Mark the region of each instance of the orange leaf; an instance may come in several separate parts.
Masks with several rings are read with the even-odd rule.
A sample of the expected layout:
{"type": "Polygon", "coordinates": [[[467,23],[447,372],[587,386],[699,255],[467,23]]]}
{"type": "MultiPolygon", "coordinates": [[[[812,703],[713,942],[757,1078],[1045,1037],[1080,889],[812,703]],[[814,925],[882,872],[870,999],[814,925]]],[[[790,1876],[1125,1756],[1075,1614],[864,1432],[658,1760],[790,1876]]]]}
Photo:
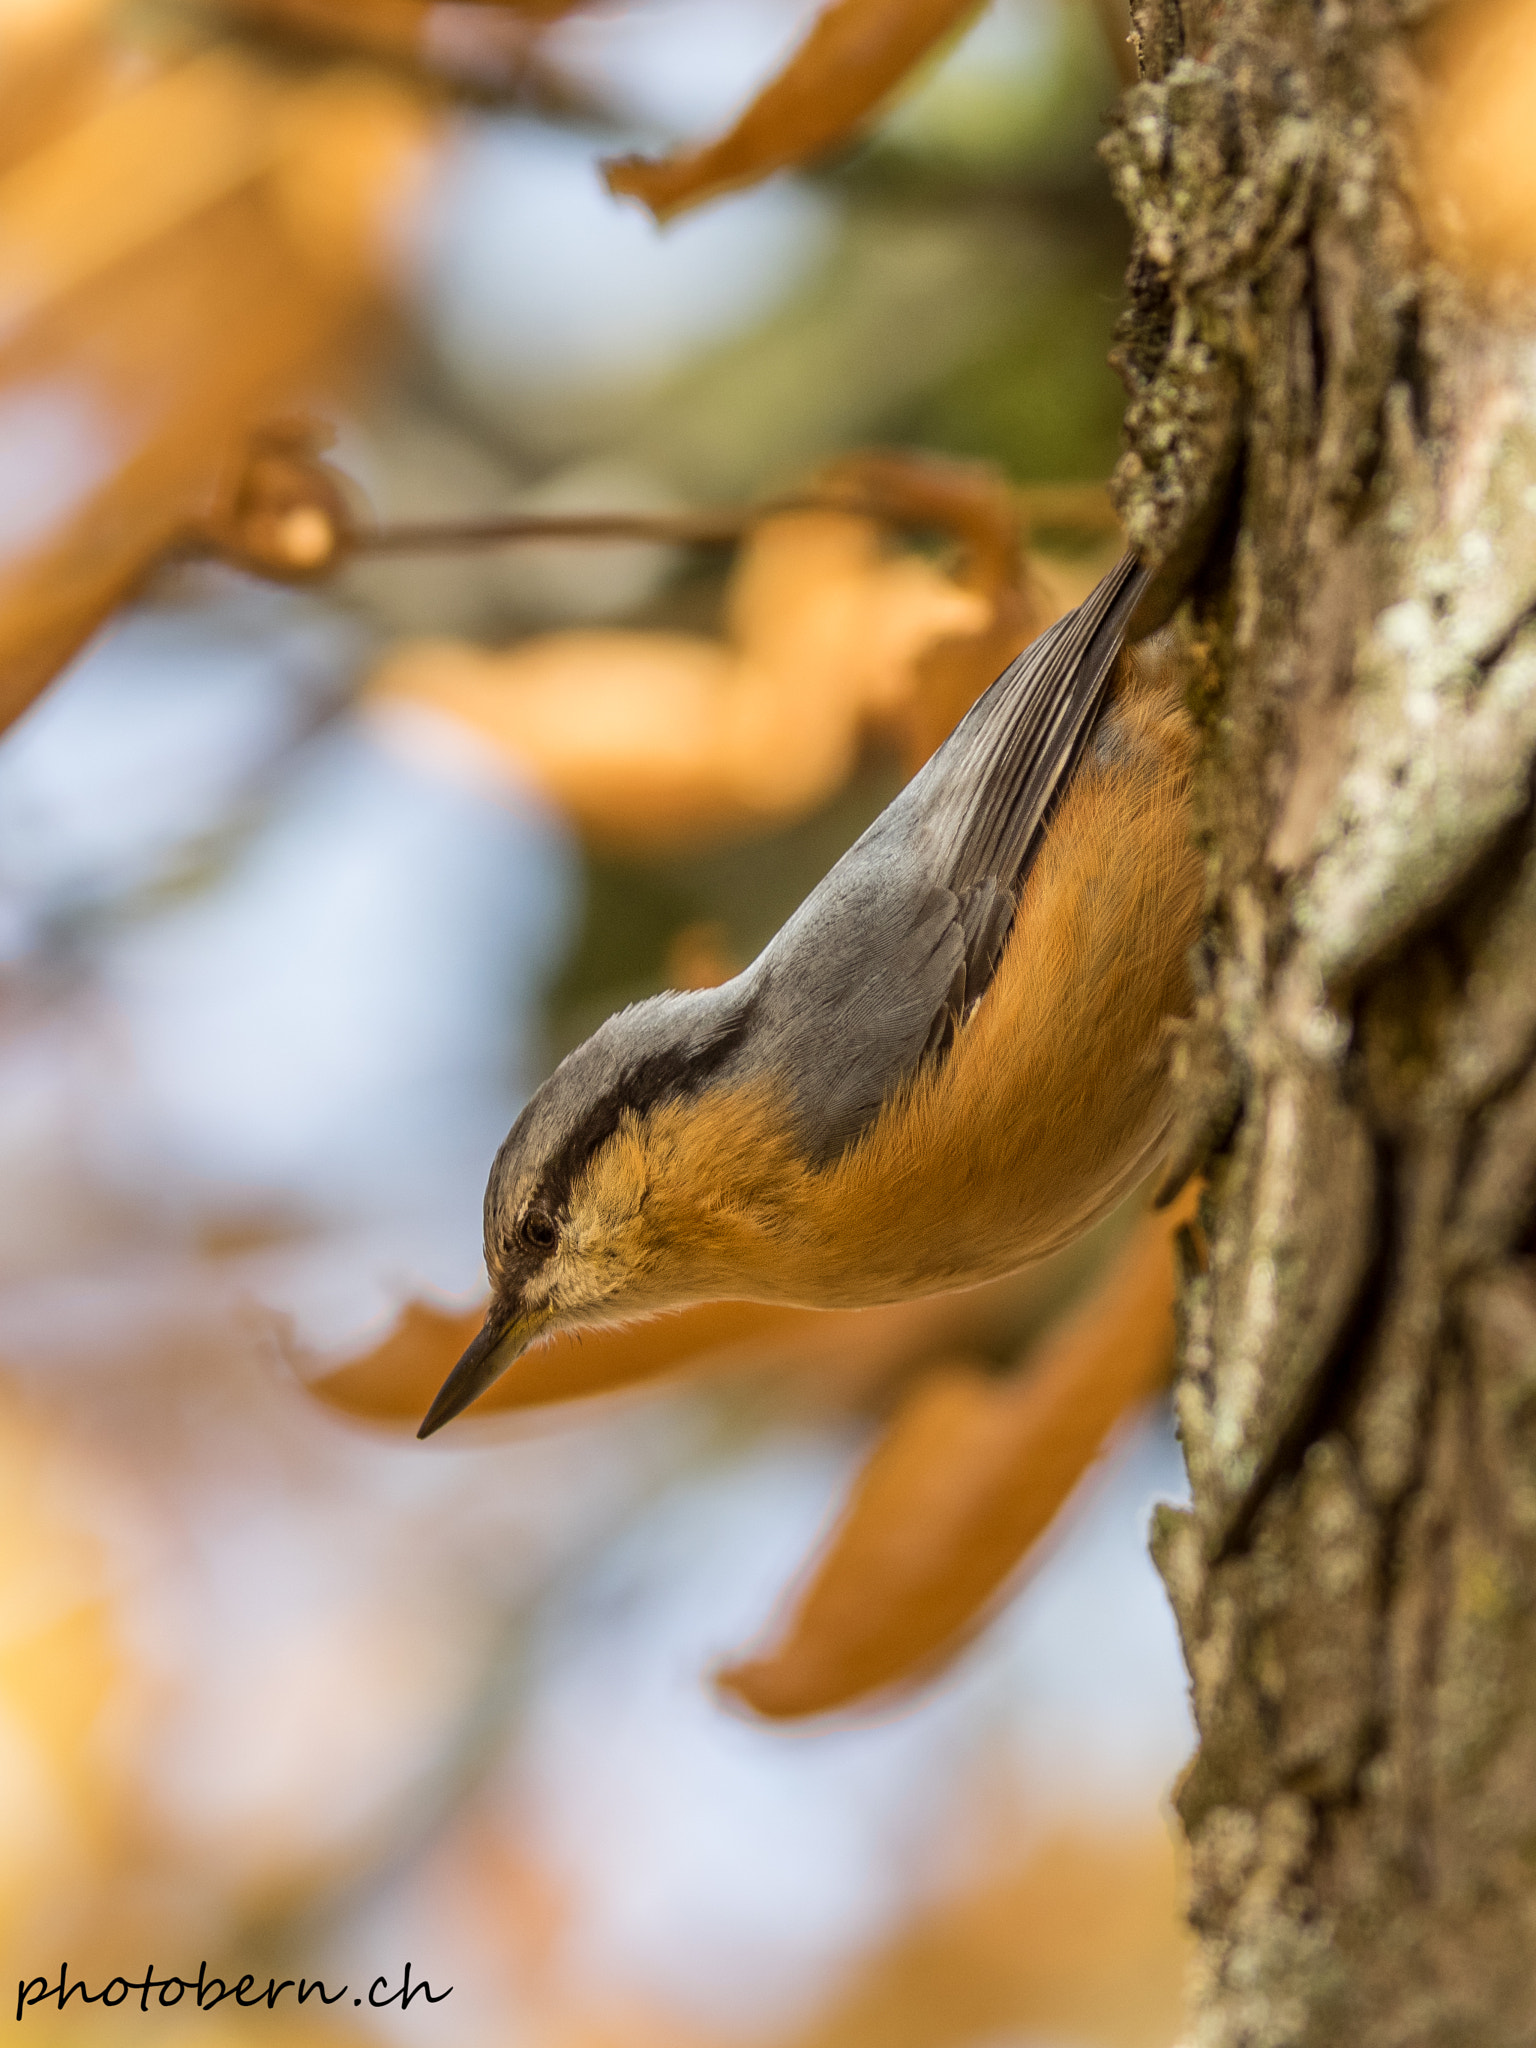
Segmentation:
{"type": "MultiPolygon", "coordinates": [[[[827,2007],[767,2048],[955,2048],[979,2042],[1092,2042],[1099,2048],[1163,2048],[1178,2038],[1190,1939],[1180,1906],[1180,1873],[1170,1829],[1144,1823],[1132,1830],[1060,1834],[1037,1843],[1026,1858],[990,1870],[920,1909],[875,1950],[854,1964],[827,2007]]],[[[1027,1838],[1027,1820],[1012,1815],[1005,1790],[989,1786],[1002,1825],[1027,1838]]]]}
{"type": "Polygon", "coordinates": [[[1536,266],[1536,9],[1532,0],[1463,0],[1434,19],[1425,41],[1433,89],[1428,100],[1422,150],[1426,223],[1441,254],[1473,271],[1532,271],[1536,266]]]}
{"type": "Polygon", "coordinates": [[[243,25],[323,47],[423,69],[460,72],[489,73],[486,82],[496,84],[539,25],[557,20],[591,0],[210,0],[216,11],[243,25]]]}
{"type": "Polygon", "coordinates": [[[48,321],[0,361],[0,390],[44,371],[86,428],[100,435],[108,459],[101,474],[0,566],[0,728],[12,721],[135,586],[215,493],[233,436],[270,405],[334,335],[338,310],[273,242],[267,220],[243,197],[169,242],[126,275],[78,297],[66,320],[48,321]]]}
{"type": "MultiPolygon", "coordinates": [[[[527,1352],[472,1408],[475,1417],[589,1397],[647,1383],[672,1372],[743,1363],[794,1367],[811,1383],[834,1385],[844,1396],[916,1366],[936,1350],[960,1342],[1003,1351],[1020,1326],[1061,1283],[1062,1265],[1050,1263],[974,1290],[860,1311],[819,1311],[749,1303],[710,1303],[649,1321],[562,1335],[527,1352]]],[[[368,1350],[338,1362],[319,1359],[285,1340],[290,1361],[311,1392],[327,1405],[369,1420],[416,1423],[483,1319],[483,1310],[451,1311],[409,1302],[388,1334],[368,1350]]]]}
{"type": "Polygon", "coordinates": [[[241,24],[390,60],[415,62],[420,56],[424,25],[431,8],[431,0],[213,0],[218,12],[241,24]]]}
{"type": "MultiPolygon", "coordinates": [[[[530,1351],[475,1405],[475,1414],[556,1403],[642,1383],[731,1348],[806,1312],[738,1303],[711,1303],[647,1323],[561,1335],[530,1351]]],[[[314,1393],[328,1405],[367,1418],[418,1422],[443,1379],[483,1323],[483,1309],[454,1314],[415,1300],[405,1306],[395,1327],[376,1348],[319,1377],[309,1378],[313,1363],[300,1356],[295,1360],[314,1393]]]]}
{"type": "MultiPolygon", "coordinates": [[[[995,468],[924,454],[877,450],[842,457],[812,481],[814,496],[842,509],[785,513],[760,520],[743,548],[731,587],[726,643],[677,634],[591,631],[546,635],[499,654],[439,641],[395,651],[373,683],[375,703],[419,705],[456,719],[520,780],[531,779],[565,808],[593,841],[647,851],[686,847],[752,831],[815,808],[843,783],[870,737],[893,746],[913,773],[1018,651],[1074,600],[1024,552],[1018,496],[995,468]],[[914,555],[892,556],[883,526],[934,528],[960,544],[952,575],[914,555]]],[[[1046,512],[1069,524],[1114,525],[1102,488],[1047,491],[1046,512]]]]}
{"type": "Polygon", "coordinates": [[[0,171],[4,171],[72,125],[108,95],[114,81],[113,53],[103,32],[111,0],[52,0],[52,4],[0,8],[0,171]]]}
{"type": "Polygon", "coordinates": [[[337,1367],[325,1367],[291,1340],[285,1325],[273,1331],[297,1373],[324,1403],[340,1411],[374,1420],[417,1421],[443,1379],[485,1320],[483,1306],[460,1313],[414,1299],[404,1305],[391,1329],[377,1345],[337,1367]]]}
{"type": "Polygon", "coordinates": [[[854,514],[817,511],[778,515],[759,524],[740,557],[730,593],[727,642],[667,633],[588,630],[544,635],[499,654],[447,642],[407,646],[391,655],[372,683],[373,703],[418,706],[455,719],[520,780],[532,780],[566,809],[592,840],[633,849],[680,848],[747,833],[814,810],[841,787],[857,761],[867,732],[898,715],[917,686],[917,663],[937,644],[987,627],[989,603],[916,555],[890,555],[877,522],[854,514]]]}
{"type": "Polygon", "coordinates": [[[257,420],[303,385],[379,282],[368,247],[389,182],[417,161],[423,125],[414,105],[389,88],[332,80],[287,92],[222,55],[201,59],[114,101],[86,125],[0,179],[0,280],[13,275],[19,324],[0,346],[0,394],[44,389],[81,474],[71,489],[57,484],[0,562],[0,727],[12,721],[182,534],[215,509],[232,459],[257,420]]]}
{"type": "Polygon", "coordinates": [[[726,135],[709,145],[655,160],[632,157],[608,162],[603,172],[614,195],[638,197],[660,222],[726,191],[755,183],[775,170],[808,161],[845,137],[865,119],[936,44],[978,9],[979,0],[831,0],[782,72],[767,85],[726,135]]]}
{"type": "Polygon", "coordinates": [[[274,159],[277,89],[257,70],[217,51],[156,76],[132,92],[120,94],[12,169],[0,181],[0,298],[6,330],[14,332],[59,298],[164,236],[252,181],[274,159]]]}
{"type": "Polygon", "coordinates": [[[1067,608],[1067,602],[1025,550],[1018,497],[1001,472],[989,465],[903,451],[865,451],[839,459],[818,478],[818,489],[846,493],[904,526],[927,525],[954,536],[962,549],[955,582],[984,599],[987,609],[970,630],[956,630],[933,643],[916,658],[914,686],[881,722],[881,730],[898,746],[906,772],[914,773],[1015,655],[1067,608]]]}
{"type": "Polygon", "coordinates": [[[827,1712],[922,1675],[961,1646],[1056,1515],[1122,1415],[1164,1384],[1173,1359],[1173,1235],[1193,1213],[1193,1188],[1173,1208],[1143,1217],[1096,1291],[1044,1342],[1024,1373],[1002,1377],[956,1363],[922,1382],[900,1409],[860,1476],[851,1500],[778,1642],[766,1654],[723,1671],[719,1683],[761,1715],[789,1718],[827,1712]]]}

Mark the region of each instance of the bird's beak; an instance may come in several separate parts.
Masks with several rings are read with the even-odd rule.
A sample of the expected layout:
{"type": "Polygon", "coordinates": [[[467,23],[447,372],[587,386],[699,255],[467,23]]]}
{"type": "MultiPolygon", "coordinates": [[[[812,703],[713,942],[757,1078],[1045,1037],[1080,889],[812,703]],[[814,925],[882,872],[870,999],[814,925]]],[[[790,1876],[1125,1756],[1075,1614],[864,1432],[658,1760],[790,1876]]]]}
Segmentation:
{"type": "Polygon", "coordinates": [[[434,1399],[417,1433],[419,1439],[427,1438],[471,1404],[517,1359],[551,1318],[549,1308],[524,1309],[517,1301],[503,1302],[492,1299],[483,1326],[453,1368],[434,1399]]]}

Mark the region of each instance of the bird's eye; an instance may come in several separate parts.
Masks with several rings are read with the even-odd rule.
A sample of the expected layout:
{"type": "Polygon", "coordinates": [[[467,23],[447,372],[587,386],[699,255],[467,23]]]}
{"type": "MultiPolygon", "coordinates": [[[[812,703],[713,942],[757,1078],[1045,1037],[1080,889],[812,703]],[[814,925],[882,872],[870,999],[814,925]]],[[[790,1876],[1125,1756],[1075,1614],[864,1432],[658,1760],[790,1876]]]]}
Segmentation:
{"type": "Polygon", "coordinates": [[[558,1230],[553,1218],[543,1209],[535,1207],[526,1211],[519,1225],[519,1234],[526,1247],[541,1252],[548,1252],[554,1248],[558,1240],[558,1230]]]}

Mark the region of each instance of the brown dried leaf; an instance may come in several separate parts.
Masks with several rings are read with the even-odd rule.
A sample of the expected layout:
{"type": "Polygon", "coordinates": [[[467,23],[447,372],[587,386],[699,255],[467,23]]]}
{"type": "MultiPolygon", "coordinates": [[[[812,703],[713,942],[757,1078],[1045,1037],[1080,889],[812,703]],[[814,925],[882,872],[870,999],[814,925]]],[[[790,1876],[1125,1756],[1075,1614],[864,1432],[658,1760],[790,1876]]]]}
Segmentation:
{"type": "Polygon", "coordinates": [[[484,1305],[460,1313],[413,1299],[403,1306],[393,1326],[378,1344],[339,1366],[327,1367],[291,1339],[285,1326],[273,1330],[299,1376],[327,1406],[371,1420],[418,1420],[430,1398],[484,1322],[484,1305]]]}
{"type": "Polygon", "coordinates": [[[809,160],[844,138],[865,119],[936,44],[978,10],[979,0],[831,0],[782,72],[765,87],[727,134],[710,144],[655,160],[631,157],[606,162],[603,173],[613,194],[639,198],[660,222],[726,191],[755,183],[773,171],[809,160]]]}
{"type": "Polygon", "coordinates": [[[88,432],[101,438],[104,471],[0,564],[0,727],[14,719],[135,586],[216,493],[230,445],[335,335],[337,309],[273,239],[265,212],[243,196],[72,306],[68,321],[47,322],[0,364],[0,390],[45,370],[88,432]]]}
{"type": "Polygon", "coordinates": [[[414,63],[421,58],[424,26],[431,9],[431,0],[213,0],[214,10],[242,26],[271,31],[328,48],[347,50],[391,61],[414,63]]]}
{"type": "MultiPolygon", "coordinates": [[[[835,1382],[841,1399],[919,1365],[932,1352],[960,1343],[1003,1351],[1022,1324],[1061,1283],[1058,1264],[1049,1262],[1029,1272],[957,1295],[932,1297],[870,1310],[825,1312],[747,1303],[713,1303],[645,1322],[563,1336],[529,1351],[473,1406],[477,1416],[585,1398],[642,1384],[676,1371],[744,1364],[790,1366],[814,1383],[835,1382]]],[[[369,1420],[416,1423],[483,1320],[483,1308],[458,1313],[412,1301],[380,1343],[339,1362],[317,1358],[285,1340],[290,1362],[311,1391],[326,1404],[369,1420]]]]}
{"type": "Polygon", "coordinates": [[[1536,264],[1536,6],[1532,0],[1463,0],[1435,17],[1426,39],[1427,68],[1434,88],[1428,105],[1421,156],[1426,224],[1441,255],[1472,271],[1530,271],[1536,264]]]}
{"type": "Polygon", "coordinates": [[[231,456],[266,412],[284,405],[330,352],[378,281],[371,242],[390,189],[419,162],[423,125],[416,105],[383,85],[338,79],[280,93],[262,74],[219,55],[150,81],[0,181],[0,291],[22,311],[0,348],[0,396],[44,387],[82,449],[78,484],[43,499],[34,527],[17,533],[0,565],[0,725],[9,724],[173,544],[215,508],[226,489],[231,456]]]}
{"type": "Polygon", "coordinates": [[[984,599],[988,610],[972,629],[955,632],[934,643],[917,658],[911,690],[882,722],[882,734],[898,748],[906,771],[913,774],[1014,656],[1066,609],[1066,600],[1025,550],[1019,499],[1001,472],[989,465],[895,451],[867,451],[845,457],[825,470],[817,486],[832,493],[844,492],[902,526],[928,525],[954,537],[961,551],[955,582],[984,599]]]}
{"type": "Polygon", "coordinates": [[[116,97],[9,171],[0,183],[0,303],[6,332],[15,333],[62,296],[174,230],[251,181],[272,161],[276,146],[273,124],[278,92],[257,70],[221,53],[210,53],[116,97]]]}
{"type": "MultiPolygon", "coordinates": [[[[475,1414],[556,1403],[629,1387],[704,1361],[764,1335],[774,1334],[804,1312],[742,1303],[706,1304],[663,1319],[617,1328],[565,1334],[531,1350],[475,1405],[475,1414]]],[[[483,1322],[483,1309],[453,1314],[415,1300],[407,1304],[393,1330],[371,1352],[312,1379],[313,1362],[300,1355],[294,1360],[314,1393],[328,1405],[370,1419],[418,1422],[435,1392],[483,1322]]]]}
{"type": "Polygon", "coordinates": [[[828,1712],[924,1675],[963,1645],[1049,1526],[1123,1414],[1163,1385],[1173,1361],[1173,1235],[1193,1215],[1194,1189],[1176,1205],[1144,1216],[1094,1293],[1041,1346],[1022,1373],[1001,1377],[958,1362],[924,1380],[898,1411],[857,1482],[852,1498],[778,1642],[765,1654],[722,1671],[719,1684],[759,1714],[784,1719],[828,1712]]]}
{"type": "MultiPolygon", "coordinates": [[[[968,2048],[977,2042],[1093,2042],[1101,2048],[1163,2048],[1178,2037],[1190,1938],[1181,1908],[1180,1874],[1170,1830],[1152,1825],[1122,1832],[1063,1833],[1041,1842],[1026,1859],[993,1869],[936,1904],[926,1905],[850,1973],[829,2006],[771,2048],[968,2048]]],[[[1029,1830],[1007,1813],[1014,1841],[1029,1830]]]]}
{"type": "Polygon", "coordinates": [[[236,24],[324,48],[427,71],[468,72],[491,85],[512,83],[506,74],[535,31],[593,0],[208,0],[213,9],[236,24]]]}
{"type": "Polygon", "coordinates": [[[104,32],[112,0],[35,0],[33,5],[0,9],[0,174],[84,117],[109,94],[115,82],[111,47],[104,32]]]}
{"type": "Polygon", "coordinates": [[[49,1835],[79,1831],[74,1851],[107,1834],[115,1816],[106,1810],[112,1793],[99,1742],[101,1716],[122,1679],[124,1662],[111,1595],[111,1568],[99,1533],[79,1509],[89,1498],[94,1474],[73,1464],[67,1446],[0,1389],[0,1586],[6,1623],[0,1631],[0,1711],[20,1756],[54,1792],[38,1809],[45,1838],[31,1843],[25,1859],[0,1852],[0,1919],[9,1920],[7,1893],[29,1863],[51,1861],[49,1835]]]}
{"type": "Polygon", "coordinates": [[[763,520],[742,553],[730,595],[727,643],[676,634],[592,630],[552,633],[494,655],[456,643],[420,643],[394,652],[371,684],[374,703],[424,707],[455,719],[521,781],[532,781],[559,803],[594,841],[632,849],[680,848],[755,831],[816,809],[847,780],[868,732],[900,716],[917,687],[919,662],[940,643],[987,630],[990,604],[917,556],[888,554],[877,522],[842,512],[798,512],[763,520]]]}

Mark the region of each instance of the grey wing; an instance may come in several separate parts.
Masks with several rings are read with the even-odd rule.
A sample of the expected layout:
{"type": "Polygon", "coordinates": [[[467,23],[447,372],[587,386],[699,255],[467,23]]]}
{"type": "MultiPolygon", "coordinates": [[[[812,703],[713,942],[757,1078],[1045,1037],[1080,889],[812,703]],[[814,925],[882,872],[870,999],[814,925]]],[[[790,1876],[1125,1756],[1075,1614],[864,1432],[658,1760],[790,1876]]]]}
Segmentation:
{"type": "Polygon", "coordinates": [[[1082,604],[1033,642],[986,691],[886,815],[902,809],[909,828],[927,836],[936,873],[960,894],[989,879],[1016,896],[1053,803],[1072,770],[1105,699],[1130,619],[1149,574],[1128,552],[1082,604]]]}
{"type": "Polygon", "coordinates": [[[926,1058],[942,1051],[990,979],[1008,936],[1020,887],[1055,799],[1079,757],[1105,699],[1126,627],[1148,575],[1128,553],[1086,600],[1028,647],[978,701],[932,758],[789,920],[755,965],[759,1042],[772,1070],[793,1076],[807,1152],[819,1162],[834,1158],[869,1123],[893,1088],[926,1058]]]}

